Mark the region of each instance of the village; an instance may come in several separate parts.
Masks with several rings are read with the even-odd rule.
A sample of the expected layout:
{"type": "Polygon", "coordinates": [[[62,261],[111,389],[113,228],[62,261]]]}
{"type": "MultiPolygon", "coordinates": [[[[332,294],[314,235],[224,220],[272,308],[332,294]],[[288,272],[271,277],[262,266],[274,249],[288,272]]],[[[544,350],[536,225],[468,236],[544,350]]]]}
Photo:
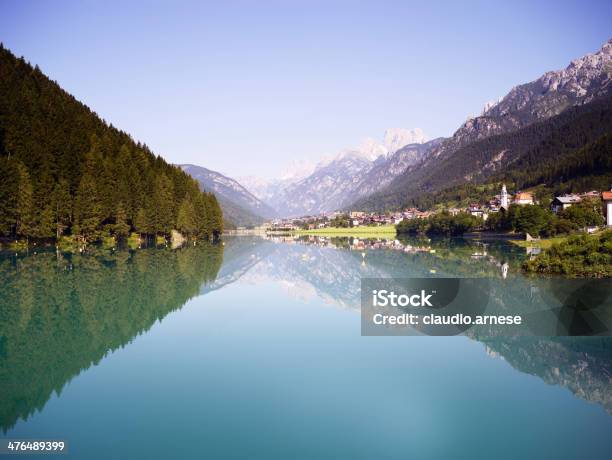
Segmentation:
{"type": "MultiPolygon", "coordinates": [[[[508,193],[506,186],[502,185],[500,193],[486,203],[472,203],[464,208],[444,208],[433,211],[421,211],[415,208],[408,208],[402,211],[379,213],[354,210],[349,212],[337,211],[293,218],[279,219],[265,225],[267,231],[271,233],[290,232],[300,230],[306,230],[310,231],[328,228],[343,228],[368,226],[372,227],[381,226],[394,226],[405,220],[420,219],[428,218],[437,213],[445,212],[453,216],[463,212],[487,221],[490,215],[498,212],[503,209],[508,209],[510,205],[528,206],[540,204],[535,198],[533,193],[519,191],[513,194],[508,193]]],[[[590,191],[578,194],[569,194],[557,196],[550,202],[550,209],[556,216],[571,206],[586,200],[601,200],[603,216],[607,227],[612,227],[612,188],[608,191],[590,191]]],[[[586,230],[592,231],[595,229],[590,227],[586,230]]]]}

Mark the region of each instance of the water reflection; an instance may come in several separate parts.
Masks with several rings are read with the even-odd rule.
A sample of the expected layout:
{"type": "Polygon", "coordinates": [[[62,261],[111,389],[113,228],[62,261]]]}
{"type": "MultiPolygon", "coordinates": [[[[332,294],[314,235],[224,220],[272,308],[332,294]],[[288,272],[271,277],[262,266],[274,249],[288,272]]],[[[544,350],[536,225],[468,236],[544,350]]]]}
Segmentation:
{"type": "MultiPolygon", "coordinates": [[[[274,238],[260,245],[267,255],[252,271],[258,275],[280,280],[292,279],[292,294],[306,297],[315,293],[332,304],[347,308],[360,308],[360,277],[383,278],[396,277],[400,278],[436,276],[445,277],[487,277],[491,279],[493,304],[499,313],[541,309],[564,301],[553,322],[560,328],[551,334],[587,334],[594,331],[597,321],[588,318],[589,311],[576,311],[571,303],[576,294],[571,282],[558,278],[524,277],[519,270],[525,256],[523,250],[502,242],[484,243],[459,239],[364,240],[355,238],[335,238],[303,237],[299,238],[274,238]]],[[[490,329],[484,330],[471,329],[467,335],[486,344],[487,350],[504,359],[517,370],[537,376],[548,383],[567,388],[579,397],[602,405],[608,412],[612,414],[612,337],[522,337],[506,338],[501,330],[490,329]]],[[[590,295],[609,299],[611,292],[593,289],[590,281],[585,280],[583,289],[588,290],[590,295]]],[[[607,309],[606,323],[610,324],[610,313],[607,309]]],[[[551,323],[551,318],[544,318],[546,325],[551,323]]],[[[537,335],[543,331],[532,331],[537,335]]]]}
{"type": "MultiPolygon", "coordinates": [[[[224,245],[203,245],[176,250],[160,249],[109,252],[101,251],[85,255],[58,255],[54,253],[40,253],[36,256],[0,258],[0,426],[5,431],[44,406],[54,392],[59,393],[67,382],[84,370],[103,359],[109,351],[122,347],[193,297],[241,283],[279,282],[288,295],[305,299],[315,296],[336,307],[359,310],[360,306],[360,278],[365,277],[489,277],[505,284],[494,294],[500,309],[514,310],[518,303],[539,299],[546,302],[559,293],[549,288],[553,280],[522,277],[519,267],[525,254],[503,243],[484,244],[460,240],[371,240],[312,238],[268,239],[248,237],[227,238],[224,245]]],[[[535,375],[547,382],[567,388],[579,397],[611,410],[612,342],[609,338],[494,338],[494,330],[485,334],[472,334],[472,338],[485,344],[490,354],[501,357],[519,371],[535,375]]]]}
{"type": "Polygon", "coordinates": [[[503,359],[519,371],[539,377],[548,384],[560,386],[566,388],[580,398],[599,404],[610,414],[612,414],[612,342],[610,338],[571,337],[545,338],[534,338],[517,337],[501,339],[480,339],[485,343],[487,351],[490,355],[503,359]]]}
{"type": "Polygon", "coordinates": [[[175,251],[154,249],[131,251],[95,251],[86,255],[57,254],[48,252],[24,257],[5,257],[0,260],[0,400],[0,426],[4,431],[13,426],[18,419],[27,419],[34,411],[42,409],[54,391],[60,393],[64,385],[83,370],[100,361],[108,352],[124,346],[170,312],[181,307],[188,299],[199,294],[202,285],[213,281],[222,263],[223,250],[221,245],[202,245],[175,251]]]}

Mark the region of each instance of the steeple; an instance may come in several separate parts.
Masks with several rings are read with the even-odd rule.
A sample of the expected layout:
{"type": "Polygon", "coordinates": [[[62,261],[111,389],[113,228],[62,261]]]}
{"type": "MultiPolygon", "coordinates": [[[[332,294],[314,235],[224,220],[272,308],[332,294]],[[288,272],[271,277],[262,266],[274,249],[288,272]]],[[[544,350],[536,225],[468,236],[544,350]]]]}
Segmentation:
{"type": "Polygon", "coordinates": [[[508,195],[507,190],[505,184],[502,185],[501,196],[501,203],[500,207],[506,209],[508,209],[508,195]]]}

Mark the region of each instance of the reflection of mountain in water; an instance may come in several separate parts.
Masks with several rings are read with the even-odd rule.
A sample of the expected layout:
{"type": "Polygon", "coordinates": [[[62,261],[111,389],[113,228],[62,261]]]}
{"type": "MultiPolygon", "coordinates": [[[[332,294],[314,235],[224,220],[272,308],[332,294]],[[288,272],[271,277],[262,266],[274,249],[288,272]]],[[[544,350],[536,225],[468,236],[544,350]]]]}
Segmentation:
{"type": "Polygon", "coordinates": [[[612,342],[610,338],[563,337],[546,339],[524,338],[497,339],[484,341],[490,354],[501,356],[517,370],[522,372],[537,376],[547,383],[564,387],[568,389],[578,397],[602,405],[608,413],[612,413],[612,342]]]}
{"type": "MultiPolygon", "coordinates": [[[[360,309],[360,278],[365,277],[487,277],[498,281],[490,293],[499,311],[519,308],[516,302],[549,301],[555,291],[550,289],[551,280],[525,278],[516,274],[520,259],[502,247],[489,246],[485,252],[480,246],[454,240],[404,242],[404,247],[374,249],[349,240],[276,242],[258,238],[227,238],[225,245],[205,245],[177,250],[141,250],[134,252],[97,252],[87,255],[61,256],[45,253],[18,259],[8,258],[0,259],[0,381],[0,427],[7,431],[19,418],[26,418],[38,409],[42,409],[54,391],[59,393],[66,383],[83,370],[100,361],[108,352],[123,346],[191,298],[239,281],[254,282],[270,280],[290,286],[292,294],[315,295],[334,305],[360,309]],[[511,267],[505,280],[503,266],[511,267]]],[[[538,376],[547,382],[566,387],[581,398],[598,403],[611,410],[612,340],[579,338],[548,339],[544,338],[490,338],[496,331],[490,330],[485,334],[469,334],[506,359],[517,370],[538,376]]]]}
{"type": "Polygon", "coordinates": [[[313,292],[330,303],[356,309],[360,309],[360,282],[362,278],[461,277],[501,277],[501,267],[504,255],[493,252],[477,258],[472,257],[477,248],[454,240],[449,246],[449,240],[442,241],[416,240],[408,244],[385,247],[364,246],[362,241],[345,238],[331,239],[314,238],[266,240],[262,238],[237,238],[229,241],[225,253],[225,261],[216,283],[206,289],[214,287],[224,279],[239,279],[255,281],[265,279],[288,283],[293,294],[306,297],[313,292]],[[236,267],[234,272],[225,269],[230,267],[236,267]],[[235,244],[237,249],[231,249],[235,244]]]}
{"type": "Polygon", "coordinates": [[[108,352],[121,347],[199,293],[201,285],[214,280],[222,262],[223,250],[221,245],[202,245],[174,251],[166,250],[140,250],[136,252],[96,252],[88,255],[58,256],[54,253],[44,253],[19,259],[7,258],[0,259],[0,393],[0,427],[6,431],[20,418],[25,419],[36,410],[42,409],[54,391],[59,393],[67,382],[82,371],[99,362],[108,352]]]}
{"type": "Polygon", "coordinates": [[[224,260],[223,264],[219,270],[216,278],[213,282],[202,285],[201,294],[204,294],[219,289],[240,279],[254,266],[267,257],[273,248],[271,244],[265,240],[259,238],[245,237],[234,237],[228,238],[228,244],[224,246],[224,260]]]}
{"type": "MultiPolygon", "coordinates": [[[[332,248],[329,241],[314,238],[310,240],[272,243],[264,240],[249,250],[248,259],[256,262],[249,266],[246,279],[270,279],[291,284],[293,290],[302,289],[306,295],[313,292],[330,303],[349,308],[360,308],[360,277],[488,277],[492,279],[490,295],[495,312],[499,314],[526,309],[537,309],[556,300],[569,283],[559,279],[525,278],[518,271],[520,260],[517,253],[500,245],[489,245],[484,255],[481,246],[458,240],[445,240],[421,242],[411,242],[411,251],[387,249],[371,250],[344,240],[335,241],[332,248]],[[501,269],[504,265],[512,267],[509,276],[501,269]]],[[[566,387],[580,398],[598,403],[610,411],[612,404],[612,339],[608,337],[593,338],[583,337],[540,338],[526,337],[504,338],[501,330],[490,329],[469,331],[469,337],[487,344],[487,349],[502,357],[517,370],[537,376],[548,383],[566,387]]]]}

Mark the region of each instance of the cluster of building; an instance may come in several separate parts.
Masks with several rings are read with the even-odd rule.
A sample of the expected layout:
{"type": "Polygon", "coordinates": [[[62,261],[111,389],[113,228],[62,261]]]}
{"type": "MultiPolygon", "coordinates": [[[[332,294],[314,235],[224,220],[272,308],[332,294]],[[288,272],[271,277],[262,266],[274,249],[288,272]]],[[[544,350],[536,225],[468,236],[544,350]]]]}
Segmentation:
{"type": "Polygon", "coordinates": [[[352,226],[373,225],[396,225],[405,219],[426,218],[433,214],[431,211],[420,211],[415,208],[409,208],[405,210],[387,214],[373,213],[358,211],[350,211],[349,216],[352,226]]]}
{"type": "Polygon", "coordinates": [[[410,208],[403,211],[383,214],[374,212],[356,211],[352,211],[348,213],[337,212],[325,213],[314,216],[303,216],[298,218],[280,219],[274,221],[267,227],[271,230],[276,231],[290,231],[301,228],[310,230],[330,227],[334,225],[338,217],[343,218],[351,227],[367,226],[396,225],[405,219],[424,218],[428,217],[434,213],[430,211],[420,211],[415,208],[410,208]]]}
{"type": "Polygon", "coordinates": [[[450,213],[454,215],[460,212],[467,212],[472,215],[486,220],[490,213],[499,212],[502,208],[507,209],[511,204],[515,204],[523,206],[532,205],[537,203],[532,193],[528,192],[518,192],[513,195],[509,194],[505,185],[502,185],[501,193],[487,203],[486,204],[474,203],[470,204],[467,209],[460,209],[454,208],[449,210],[450,213]]]}
{"type": "MultiPolygon", "coordinates": [[[[333,226],[339,216],[347,219],[349,224],[354,227],[369,225],[377,226],[382,225],[396,225],[405,219],[419,219],[426,218],[432,215],[433,211],[420,211],[414,207],[401,211],[385,214],[361,211],[352,211],[348,213],[334,212],[296,218],[276,220],[267,226],[269,230],[281,232],[285,231],[289,232],[301,228],[311,230],[333,226]]],[[[491,213],[498,212],[502,209],[507,209],[512,204],[526,206],[538,204],[531,192],[518,192],[513,195],[509,194],[504,183],[499,195],[485,204],[473,203],[466,208],[451,208],[446,210],[453,216],[463,211],[486,220],[491,213]]],[[[612,226],[612,190],[603,192],[593,191],[580,194],[563,195],[555,197],[551,204],[551,209],[554,213],[558,213],[585,199],[603,199],[603,208],[607,226],[612,226]]]]}
{"type": "MultiPolygon", "coordinates": [[[[515,204],[523,206],[537,204],[532,193],[528,192],[519,192],[512,196],[509,195],[504,184],[501,193],[488,203],[484,205],[476,203],[470,205],[467,210],[459,209],[450,209],[449,212],[455,214],[461,211],[466,211],[472,215],[480,217],[486,220],[489,214],[493,212],[497,212],[503,208],[507,209],[510,204],[515,204]]],[[[603,209],[607,226],[612,226],[612,191],[590,191],[579,194],[568,194],[555,197],[551,203],[551,211],[556,214],[561,212],[569,207],[586,199],[601,199],[603,202],[603,209]]]]}

